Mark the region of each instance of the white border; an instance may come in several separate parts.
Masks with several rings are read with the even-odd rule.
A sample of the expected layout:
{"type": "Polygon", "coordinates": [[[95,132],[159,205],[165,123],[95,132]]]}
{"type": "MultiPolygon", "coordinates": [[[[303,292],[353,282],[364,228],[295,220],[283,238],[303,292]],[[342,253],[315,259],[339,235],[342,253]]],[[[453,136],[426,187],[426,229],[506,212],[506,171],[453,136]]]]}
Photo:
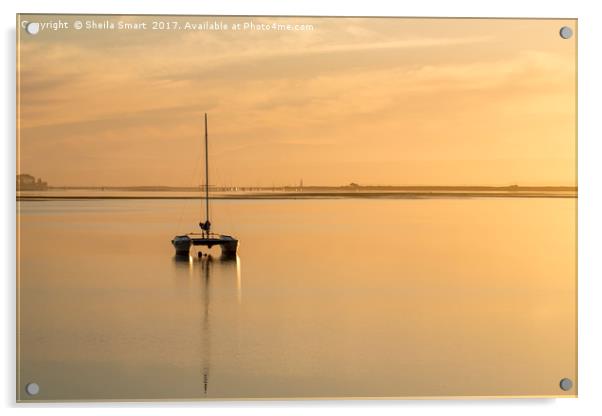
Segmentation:
{"type": "Polygon", "coordinates": [[[2,405],[11,413],[29,414],[41,408],[50,414],[79,413],[83,410],[98,415],[117,411],[121,414],[206,413],[216,414],[240,412],[251,414],[302,414],[310,411],[321,415],[343,410],[347,414],[418,412],[428,415],[443,412],[447,414],[496,414],[519,413],[560,415],[585,414],[602,414],[601,332],[602,300],[601,286],[602,268],[598,259],[602,253],[600,244],[602,205],[600,183],[602,176],[601,128],[602,112],[600,104],[602,68],[601,61],[602,15],[596,6],[598,2],[577,0],[530,2],[523,0],[508,0],[495,2],[454,0],[399,2],[380,0],[351,1],[301,0],[210,1],[200,2],[181,0],[91,0],[79,3],[66,0],[24,0],[15,4],[1,3],[2,39],[2,124],[3,128],[1,181],[2,185],[2,222],[3,238],[0,243],[0,260],[5,272],[3,278],[2,327],[0,392],[2,405]],[[551,17],[579,19],[579,286],[579,399],[539,399],[379,401],[282,401],[166,403],[63,404],[15,405],[15,181],[15,17],[15,13],[100,13],[298,15],[492,17],[551,17]]]}

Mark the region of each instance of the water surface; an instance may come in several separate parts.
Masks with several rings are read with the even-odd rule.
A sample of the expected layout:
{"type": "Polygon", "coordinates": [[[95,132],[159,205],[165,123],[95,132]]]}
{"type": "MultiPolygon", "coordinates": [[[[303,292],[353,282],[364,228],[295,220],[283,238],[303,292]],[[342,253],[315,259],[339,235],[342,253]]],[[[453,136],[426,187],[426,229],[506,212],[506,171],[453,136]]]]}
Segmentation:
{"type": "Polygon", "coordinates": [[[218,248],[209,257],[174,260],[170,239],[177,233],[193,231],[202,211],[196,200],[71,200],[19,201],[19,305],[18,388],[20,400],[31,400],[23,391],[28,381],[40,384],[39,400],[110,400],[221,398],[477,396],[574,395],[557,388],[562,377],[576,378],[576,198],[441,198],[437,199],[217,200],[211,205],[215,231],[234,235],[241,241],[237,260],[220,261],[218,248]]]}

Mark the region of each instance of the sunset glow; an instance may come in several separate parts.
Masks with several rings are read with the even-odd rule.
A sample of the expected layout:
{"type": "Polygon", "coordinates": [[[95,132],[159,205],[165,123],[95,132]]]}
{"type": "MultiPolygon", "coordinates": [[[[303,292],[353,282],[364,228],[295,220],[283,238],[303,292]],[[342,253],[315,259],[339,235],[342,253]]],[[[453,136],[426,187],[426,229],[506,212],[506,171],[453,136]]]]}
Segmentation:
{"type": "MultiPolygon", "coordinates": [[[[216,185],[264,186],[297,184],[300,179],[311,185],[343,185],[353,182],[376,185],[576,185],[575,37],[567,41],[558,37],[558,27],[575,21],[547,20],[417,19],[359,18],[252,18],[254,24],[277,22],[312,25],[312,31],[144,31],[129,29],[110,31],[43,31],[35,36],[19,33],[19,171],[43,178],[52,186],[71,185],[112,186],[143,185],[198,186],[203,112],[209,112],[213,177],[216,185]]],[[[153,17],[86,17],[101,24],[151,24],[153,17]]],[[[175,17],[167,20],[189,21],[199,25],[216,19],[175,17]]],[[[218,18],[229,24],[250,21],[248,17],[218,18]]],[[[37,21],[49,21],[53,16],[41,16],[37,21]]]]}

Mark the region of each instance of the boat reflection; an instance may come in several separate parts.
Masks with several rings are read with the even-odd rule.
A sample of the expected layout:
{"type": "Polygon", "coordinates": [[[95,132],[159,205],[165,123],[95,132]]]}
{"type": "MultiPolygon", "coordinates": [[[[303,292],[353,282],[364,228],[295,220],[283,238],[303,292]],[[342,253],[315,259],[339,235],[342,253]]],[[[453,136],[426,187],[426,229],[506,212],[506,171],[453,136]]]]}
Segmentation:
{"type": "Polygon", "coordinates": [[[177,286],[181,292],[185,287],[188,295],[192,292],[198,293],[201,307],[200,318],[200,348],[201,354],[203,394],[207,396],[209,392],[210,371],[211,367],[212,331],[212,325],[220,321],[220,311],[225,312],[223,308],[230,308],[234,301],[239,308],[242,302],[242,282],[241,261],[238,255],[229,257],[221,256],[215,257],[210,254],[199,254],[195,256],[191,254],[188,258],[181,256],[174,256],[173,259],[176,271],[177,286]],[[183,278],[188,284],[183,285],[183,278]]]}

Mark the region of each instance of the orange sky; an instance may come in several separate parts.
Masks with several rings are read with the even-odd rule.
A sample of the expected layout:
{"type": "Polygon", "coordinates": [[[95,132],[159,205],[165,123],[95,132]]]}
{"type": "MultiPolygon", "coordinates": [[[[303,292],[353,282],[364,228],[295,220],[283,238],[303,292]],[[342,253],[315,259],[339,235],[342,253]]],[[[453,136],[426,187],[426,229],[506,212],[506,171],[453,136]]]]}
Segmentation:
{"type": "Polygon", "coordinates": [[[576,185],[575,81],[576,36],[564,41],[557,33],[563,24],[576,28],[575,20],[395,19],[391,18],[265,18],[36,16],[21,16],[22,20],[39,22],[81,20],[143,22],[158,20],[199,23],[207,21],[312,24],[313,31],[127,31],[45,30],[32,37],[19,30],[19,172],[40,176],[52,185],[86,185],[101,186],[146,185],[193,186],[201,184],[202,114],[208,111],[212,184],[268,186],[290,184],[340,185],[349,183],[395,185],[508,185],[576,185]]]}

